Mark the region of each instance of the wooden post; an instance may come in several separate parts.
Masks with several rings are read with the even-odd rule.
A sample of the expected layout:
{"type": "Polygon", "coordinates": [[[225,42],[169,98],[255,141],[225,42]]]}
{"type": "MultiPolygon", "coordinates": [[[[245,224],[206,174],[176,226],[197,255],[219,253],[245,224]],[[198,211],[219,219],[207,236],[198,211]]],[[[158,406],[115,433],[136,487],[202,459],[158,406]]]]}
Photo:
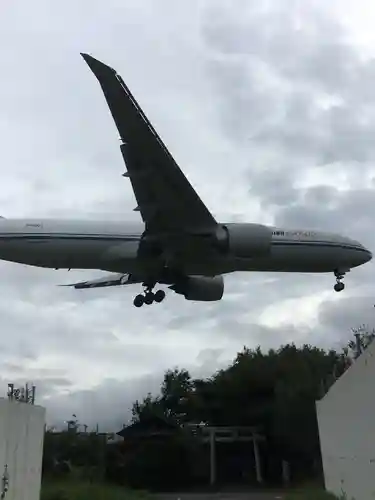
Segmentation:
{"type": "Polygon", "coordinates": [[[216,452],[215,429],[210,429],[210,486],[214,486],[216,482],[216,452]]]}
{"type": "Polygon", "coordinates": [[[289,486],[290,482],[290,464],[286,460],[282,460],[282,471],[283,483],[285,487],[289,486]]]}
{"type": "Polygon", "coordinates": [[[261,467],[261,463],[259,453],[258,441],[256,436],[257,435],[253,434],[253,447],[255,462],[256,474],[256,478],[258,483],[262,483],[263,481],[261,467]]]}

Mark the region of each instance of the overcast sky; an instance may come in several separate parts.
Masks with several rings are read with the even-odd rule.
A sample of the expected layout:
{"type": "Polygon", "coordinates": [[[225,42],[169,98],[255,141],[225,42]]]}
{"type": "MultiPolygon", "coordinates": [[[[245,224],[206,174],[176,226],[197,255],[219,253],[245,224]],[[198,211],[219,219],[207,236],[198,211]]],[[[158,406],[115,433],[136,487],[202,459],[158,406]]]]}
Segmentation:
{"type": "MultiPolygon", "coordinates": [[[[214,215],[221,220],[273,223],[284,226],[317,228],[347,234],[374,250],[375,160],[375,10],[372,2],[348,0],[288,1],[196,0],[90,1],[4,0],[0,7],[0,213],[7,217],[54,217],[92,219],[138,220],[131,184],[120,176],[124,169],[116,130],[97,80],[79,54],[84,51],[117,68],[185,173],[214,215]]],[[[176,366],[190,368],[193,374],[207,375],[228,363],[242,346],[277,347],[284,342],[309,343],[335,348],[350,338],[350,327],[363,323],[374,324],[375,274],[372,262],[346,276],[346,292],[334,294],[334,276],[238,274],[226,278],[226,294],[221,302],[212,304],[190,303],[170,292],[163,304],[137,309],[131,304],[138,287],[84,291],[58,288],[57,284],[100,276],[98,271],[52,271],[1,262],[0,303],[1,333],[0,342],[1,389],[5,395],[7,381],[33,381],[37,386],[37,402],[46,406],[49,423],[63,422],[74,412],[83,423],[115,429],[128,420],[131,404],[136,398],[158,389],[164,369],[176,366]]]]}

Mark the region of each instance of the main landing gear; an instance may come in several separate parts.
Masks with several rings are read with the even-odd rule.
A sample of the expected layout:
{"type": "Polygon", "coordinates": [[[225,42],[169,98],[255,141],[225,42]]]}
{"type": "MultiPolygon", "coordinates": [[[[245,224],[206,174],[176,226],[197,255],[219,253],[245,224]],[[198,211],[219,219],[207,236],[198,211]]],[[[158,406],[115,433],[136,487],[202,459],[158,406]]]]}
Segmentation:
{"type": "Polygon", "coordinates": [[[342,279],[344,278],[345,274],[338,271],[336,271],[334,272],[336,279],[336,283],[334,286],[334,290],[337,292],[344,290],[345,286],[343,282],[342,284],[342,279]]]}
{"type": "Polygon", "coordinates": [[[163,290],[159,290],[154,293],[152,290],[153,290],[153,286],[147,286],[146,285],[144,294],[140,294],[135,297],[133,303],[135,307],[141,307],[143,304],[150,305],[154,302],[159,303],[163,301],[166,295],[164,291],[163,290]]]}

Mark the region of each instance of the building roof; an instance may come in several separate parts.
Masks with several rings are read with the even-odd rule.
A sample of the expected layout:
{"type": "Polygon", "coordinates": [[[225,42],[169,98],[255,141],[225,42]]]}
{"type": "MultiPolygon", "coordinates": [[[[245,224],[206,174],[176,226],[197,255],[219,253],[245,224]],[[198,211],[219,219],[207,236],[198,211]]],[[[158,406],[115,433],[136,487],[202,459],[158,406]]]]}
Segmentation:
{"type": "Polygon", "coordinates": [[[170,434],[175,431],[178,427],[174,424],[161,417],[155,416],[150,417],[145,417],[141,420],[134,423],[125,427],[116,434],[124,438],[137,437],[142,436],[161,435],[170,434]]]}

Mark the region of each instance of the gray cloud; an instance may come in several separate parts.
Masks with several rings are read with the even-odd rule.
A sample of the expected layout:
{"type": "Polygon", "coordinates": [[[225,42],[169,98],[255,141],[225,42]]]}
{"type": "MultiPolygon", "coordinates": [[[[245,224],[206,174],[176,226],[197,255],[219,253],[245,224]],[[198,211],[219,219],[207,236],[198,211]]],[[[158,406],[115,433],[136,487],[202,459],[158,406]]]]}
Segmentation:
{"type": "Polygon", "coordinates": [[[311,165],[327,165],[327,177],[332,163],[345,163],[344,168],[358,175],[359,163],[362,176],[371,166],[375,154],[373,137],[374,103],[375,95],[372,82],[375,68],[373,61],[363,61],[358,52],[348,44],[345,31],[336,21],[311,7],[308,11],[300,29],[295,29],[295,13],[286,6],[276,9],[271,1],[269,9],[257,11],[250,6],[241,13],[241,17],[225,8],[215,10],[216,16],[208,15],[203,33],[207,45],[215,55],[208,61],[208,73],[220,104],[217,108],[225,133],[253,153],[254,148],[256,160],[265,148],[276,150],[279,160],[267,169],[263,176],[278,176],[282,172],[287,184],[291,186],[296,170],[311,165]],[[285,168],[285,161],[289,161],[289,166],[285,168]]]}

